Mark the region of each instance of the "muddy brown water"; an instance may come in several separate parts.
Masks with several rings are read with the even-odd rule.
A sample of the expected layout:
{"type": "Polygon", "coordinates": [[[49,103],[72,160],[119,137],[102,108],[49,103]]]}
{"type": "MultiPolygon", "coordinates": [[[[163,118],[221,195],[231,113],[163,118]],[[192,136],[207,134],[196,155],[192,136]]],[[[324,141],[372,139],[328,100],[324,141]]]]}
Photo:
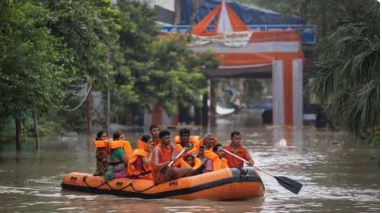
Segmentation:
{"type": "MultiPolygon", "coordinates": [[[[266,188],[265,197],[240,201],[229,201],[195,200],[189,201],[162,199],[154,200],[120,197],[113,195],[93,194],[62,190],[60,184],[65,174],[75,171],[92,173],[95,167],[94,150],[90,144],[90,140],[85,137],[64,138],[60,137],[41,138],[41,150],[36,151],[34,141],[30,140],[24,143],[22,152],[16,153],[13,143],[0,143],[0,212],[380,212],[380,155],[379,150],[352,137],[342,131],[334,132],[324,129],[316,129],[312,127],[300,127],[288,128],[265,126],[250,127],[246,126],[242,127],[229,119],[219,119],[217,128],[203,129],[193,129],[192,133],[202,135],[209,131],[217,135],[221,143],[225,144],[229,143],[229,135],[232,130],[238,130],[242,132],[243,143],[249,150],[256,164],[262,168],[278,176],[286,176],[304,184],[301,191],[297,196],[280,186],[274,178],[261,172],[261,176],[266,188]]],[[[142,135],[142,131],[127,132],[127,138],[132,142],[142,135]]]]}

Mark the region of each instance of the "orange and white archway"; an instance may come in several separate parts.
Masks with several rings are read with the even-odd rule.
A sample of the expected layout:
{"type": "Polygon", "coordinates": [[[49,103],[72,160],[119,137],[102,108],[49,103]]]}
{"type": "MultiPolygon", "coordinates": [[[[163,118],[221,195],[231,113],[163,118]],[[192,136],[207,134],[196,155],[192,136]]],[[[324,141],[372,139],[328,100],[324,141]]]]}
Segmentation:
{"type": "Polygon", "coordinates": [[[220,65],[218,69],[213,70],[205,69],[204,71],[209,77],[230,76],[238,76],[250,73],[262,73],[271,72],[273,87],[273,125],[303,125],[303,63],[305,59],[302,49],[302,45],[300,32],[296,30],[253,31],[251,31],[226,3],[223,1],[196,25],[194,27],[191,32],[194,41],[190,45],[191,49],[196,52],[203,52],[209,50],[213,51],[216,57],[220,59],[220,65]],[[212,30],[207,30],[214,20],[216,23],[212,30]]]}

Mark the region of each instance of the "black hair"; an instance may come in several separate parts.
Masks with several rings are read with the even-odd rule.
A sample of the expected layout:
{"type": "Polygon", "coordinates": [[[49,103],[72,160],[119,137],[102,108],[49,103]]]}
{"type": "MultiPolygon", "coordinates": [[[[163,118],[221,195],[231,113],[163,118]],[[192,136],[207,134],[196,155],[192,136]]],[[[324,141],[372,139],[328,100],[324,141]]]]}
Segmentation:
{"type": "Polygon", "coordinates": [[[101,140],[102,134],[104,133],[108,134],[105,132],[107,131],[101,130],[99,131],[98,131],[96,135],[96,139],[94,140],[101,140]]]}
{"type": "Polygon", "coordinates": [[[216,152],[219,147],[222,147],[222,144],[219,143],[217,144],[213,147],[213,152],[216,152]]]}
{"type": "Polygon", "coordinates": [[[236,135],[240,135],[242,134],[238,131],[233,131],[231,134],[231,138],[232,138],[236,135]]]}
{"type": "Polygon", "coordinates": [[[187,155],[183,158],[186,160],[190,157],[192,157],[194,160],[195,158],[196,157],[191,154],[188,155],[187,155]]]}
{"type": "Polygon", "coordinates": [[[155,128],[158,128],[159,130],[159,126],[155,124],[151,124],[153,125],[150,125],[149,129],[150,131],[155,128]]]}
{"type": "Polygon", "coordinates": [[[152,136],[146,134],[141,137],[141,141],[144,141],[146,144],[148,142],[151,137],[152,136]]]}
{"type": "Polygon", "coordinates": [[[120,131],[116,131],[113,135],[113,140],[118,140],[123,133],[120,131]]]}
{"type": "Polygon", "coordinates": [[[189,134],[190,136],[190,130],[186,128],[183,128],[179,130],[179,135],[181,136],[185,134],[189,134]]]}
{"type": "Polygon", "coordinates": [[[171,135],[170,131],[166,130],[162,130],[161,132],[160,130],[159,137],[159,138],[163,138],[164,136],[171,135]]]}

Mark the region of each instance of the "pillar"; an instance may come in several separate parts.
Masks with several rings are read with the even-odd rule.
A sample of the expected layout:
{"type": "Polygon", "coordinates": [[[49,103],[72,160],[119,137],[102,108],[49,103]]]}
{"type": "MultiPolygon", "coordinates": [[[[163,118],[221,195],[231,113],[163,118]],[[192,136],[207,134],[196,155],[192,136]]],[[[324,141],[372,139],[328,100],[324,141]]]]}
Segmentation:
{"type": "Polygon", "coordinates": [[[303,125],[303,64],[301,59],[294,59],[293,62],[293,68],[292,66],[293,72],[293,125],[303,125]]]}
{"type": "Polygon", "coordinates": [[[272,64],[272,84],[273,90],[272,88],[273,95],[272,99],[273,111],[272,118],[273,116],[273,125],[284,125],[284,96],[283,91],[284,93],[283,68],[283,61],[281,60],[274,60],[272,64]]]}

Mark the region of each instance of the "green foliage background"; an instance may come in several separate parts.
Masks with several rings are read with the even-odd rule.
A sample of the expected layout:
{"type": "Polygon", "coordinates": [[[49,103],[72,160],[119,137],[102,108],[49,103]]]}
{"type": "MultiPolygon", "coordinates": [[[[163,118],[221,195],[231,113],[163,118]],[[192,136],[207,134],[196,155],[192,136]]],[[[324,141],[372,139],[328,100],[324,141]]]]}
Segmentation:
{"type": "MultiPolygon", "coordinates": [[[[27,0],[23,1],[6,1],[0,5],[0,44],[2,53],[0,57],[0,83],[1,99],[0,106],[1,134],[9,134],[14,118],[21,118],[26,127],[31,120],[26,114],[30,109],[39,115],[41,133],[51,133],[56,134],[67,130],[84,131],[86,127],[86,105],[79,105],[84,99],[84,91],[91,86],[95,90],[100,91],[101,97],[105,101],[107,91],[110,90],[113,115],[112,120],[131,122],[132,116],[125,116],[148,111],[152,103],[161,103],[168,113],[174,113],[178,106],[186,106],[190,104],[201,105],[202,97],[206,90],[205,76],[199,71],[202,65],[217,66],[218,62],[210,53],[199,55],[192,53],[186,46],[186,38],[178,37],[161,38],[156,20],[156,11],[144,3],[137,1],[118,1],[118,5],[112,5],[110,0],[96,1],[79,0],[75,1],[59,0],[55,1],[43,0],[27,0]]],[[[101,118],[93,123],[97,126],[104,126],[105,120],[101,118]]],[[[31,131],[25,129],[23,133],[27,134],[31,131]]]]}
{"type": "MultiPolygon", "coordinates": [[[[139,114],[150,110],[151,103],[161,103],[169,114],[174,113],[178,106],[201,105],[203,95],[206,91],[206,80],[199,70],[201,66],[216,67],[219,61],[210,53],[196,54],[189,51],[186,44],[188,38],[177,35],[170,37],[161,37],[155,22],[157,12],[146,4],[139,1],[119,0],[117,5],[112,5],[110,0],[94,1],[82,0],[73,1],[63,0],[26,0],[22,1],[3,1],[0,5],[0,133],[2,137],[13,130],[13,118],[23,119],[26,127],[30,121],[29,113],[34,112],[39,118],[41,131],[46,134],[50,132],[55,134],[68,130],[84,131],[86,124],[86,105],[79,106],[83,99],[87,84],[100,93],[104,101],[109,90],[111,95],[113,121],[132,122],[134,114],[139,114]]],[[[326,0],[315,1],[311,0],[239,0],[242,2],[277,11],[285,16],[294,15],[301,17],[304,24],[316,24],[318,45],[305,46],[304,49],[311,51],[313,56],[305,76],[310,83],[306,85],[307,92],[317,95],[327,115],[338,127],[345,128],[354,134],[379,135],[379,65],[379,3],[375,0],[344,0],[340,1],[326,0]]],[[[94,125],[104,125],[104,118],[98,118],[94,125]]],[[[26,134],[33,131],[25,130],[26,134]]]]}

